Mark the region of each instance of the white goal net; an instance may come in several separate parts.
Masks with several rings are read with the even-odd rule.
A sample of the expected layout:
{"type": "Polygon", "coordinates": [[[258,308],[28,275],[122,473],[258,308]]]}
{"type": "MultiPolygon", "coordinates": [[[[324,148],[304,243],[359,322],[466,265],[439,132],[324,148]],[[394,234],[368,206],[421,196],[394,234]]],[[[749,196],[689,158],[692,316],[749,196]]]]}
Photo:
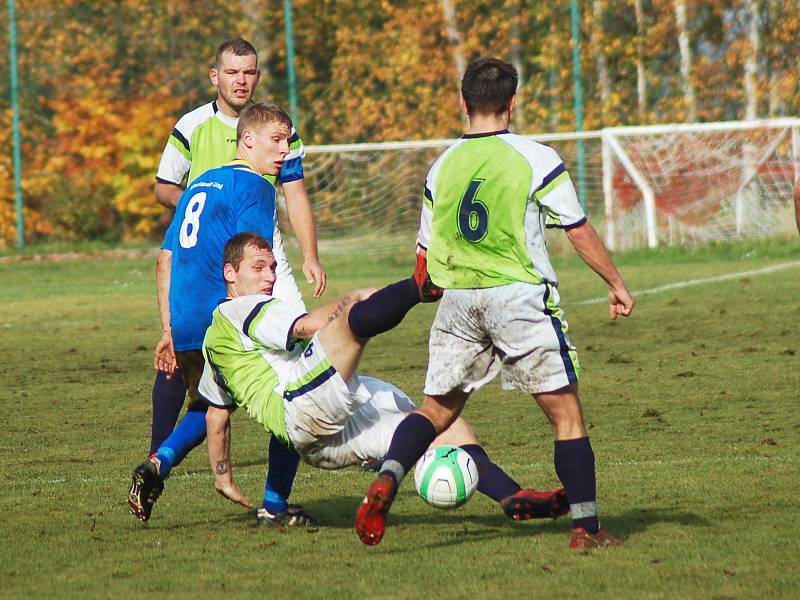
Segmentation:
{"type": "MultiPolygon", "coordinates": [[[[780,234],[793,228],[792,191],[800,153],[800,118],[744,123],[726,123],[617,128],[594,132],[526,136],[551,146],[562,156],[590,219],[614,250],[667,244],[687,244],[734,237],[765,237],[780,234]]],[[[431,140],[418,142],[309,146],[304,161],[306,184],[313,207],[322,253],[360,251],[375,255],[412,251],[419,221],[424,176],[437,156],[456,140],[431,140]]]]}

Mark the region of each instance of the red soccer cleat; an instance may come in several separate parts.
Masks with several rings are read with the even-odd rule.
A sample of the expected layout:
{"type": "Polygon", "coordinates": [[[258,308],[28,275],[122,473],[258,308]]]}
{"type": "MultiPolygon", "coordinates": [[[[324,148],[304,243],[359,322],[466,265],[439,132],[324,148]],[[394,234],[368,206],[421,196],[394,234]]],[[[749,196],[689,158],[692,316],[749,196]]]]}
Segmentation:
{"type": "Polygon", "coordinates": [[[570,509],[564,487],[542,492],[531,489],[524,489],[504,499],[500,503],[506,516],[514,521],[523,521],[531,519],[556,518],[568,513],[570,509]]]}
{"type": "Polygon", "coordinates": [[[618,546],[623,546],[623,541],[613,536],[603,529],[599,529],[596,533],[591,533],[583,528],[573,528],[569,545],[570,549],[585,549],[618,546]]]}
{"type": "Polygon", "coordinates": [[[369,487],[367,494],[357,512],[355,524],[359,537],[364,544],[373,546],[378,544],[384,535],[388,513],[395,496],[395,487],[393,479],[387,475],[380,475],[369,487]]]}

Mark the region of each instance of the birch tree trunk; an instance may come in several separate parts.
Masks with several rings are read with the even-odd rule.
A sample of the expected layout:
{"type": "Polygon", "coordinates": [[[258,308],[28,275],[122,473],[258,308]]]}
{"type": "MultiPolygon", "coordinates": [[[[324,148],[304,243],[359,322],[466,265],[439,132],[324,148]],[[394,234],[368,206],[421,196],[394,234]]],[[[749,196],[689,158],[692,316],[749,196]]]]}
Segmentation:
{"type": "MultiPolygon", "coordinates": [[[[757,101],[756,68],[759,49],[759,0],[747,0],[748,20],[748,39],[749,43],[747,46],[744,67],[745,120],[755,120],[757,113],[757,101]]],[[[742,233],[752,211],[754,200],[746,187],[738,191],[736,203],[736,213],[737,233],[742,233]]],[[[743,182],[750,182],[755,176],[757,167],[756,160],[756,148],[750,140],[746,140],[743,146],[743,182]]]]}
{"type": "Polygon", "coordinates": [[[525,79],[521,57],[521,49],[519,23],[519,6],[515,1],[511,8],[511,23],[510,34],[511,38],[510,51],[511,62],[517,71],[519,79],[517,93],[516,108],[514,114],[515,123],[520,132],[524,132],[527,127],[524,108],[524,95],[523,91],[525,79]]]}
{"type": "Polygon", "coordinates": [[[601,114],[602,126],[606,126],[610,124],[608,115],[611,107],[611,85],[608,70],[607,59],[602,44],[600,32],[605,4],[603,0],[593,0],[592,4],[593,24],[590,40],[590,45],[596,61],[596,65],[601,104],[601,114]]]}
{"type": "Polygon", "coordinates": [[[759,0],[748,0],[749,23],[748,32],[749,43],[747,50],[744,67],[745,118],[747,120],[753,120],[757,118],[757,88],[756,73],[760,43],[759,28],[759,0]]]}
{"type": "Polygon", "coordinates": [[[637,84],[637,109],[638,119],[640,124],[645,122],[645,115],[647,104],[647,85],[645,76],[644,57],[644,47],[645,27],[642,0],[634,0],[637,33],[636,52],[637,84]]]}
{"type": "Polygon", "coordinates": [[[691,75],[692,59],[691,51],[687,26],[686,7],[685,0],[675,0],[675,9],[680,51],[680,67],[682,79],[684,100],[687,121],[693,122],[697,120],[696,105],[694,90],[690,80],[691,75]]]}
{"type": "Polygon", "coordinates": [[[444,19],[446,37],[451,48],[454,65],[456,71],[458,88],[460,93],[460,83],[466,68],[466,62],[463,52],[462,41],[462,37],[458,28],[455,9],[452,0],[440,0],[444,19]]]}

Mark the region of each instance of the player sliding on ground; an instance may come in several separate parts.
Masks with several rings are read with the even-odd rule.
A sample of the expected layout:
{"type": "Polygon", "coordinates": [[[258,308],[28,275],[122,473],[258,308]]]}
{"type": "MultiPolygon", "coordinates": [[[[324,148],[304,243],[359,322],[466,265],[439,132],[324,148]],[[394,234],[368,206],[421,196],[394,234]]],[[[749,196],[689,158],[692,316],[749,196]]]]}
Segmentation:
{"type": "MultiPolygon", "coordinates": [[[[334,470],[384,456],[395,427],[416,407],[400,389],[378,379],[359,376],[355,370],[368,339],[397,325],[420,300],[420,293],[413,277],[378,290],[357,290],[338,300],[307,313],[303,308],[272,297],[275,261],[267,241],[256,234],[244,233],[235,235],[225,247],[223,262],[229,299],[217,307],[203,344],[206,366],[199,387],[200,396],[208,403],[207,422],[209,459],[215,478],[215,488],[221,495],[248,508],[252,506],[234,483],[230,453],[231,433],[230,413],[239,406],[276,436],[292,444],[308,464],[334,470]]],[[[467,422],[457,419],[431,443],[461,446],[470,454],[479,470],[479,491],[498,501],[508,517],[514,520],[560,516],[568,511],[563,488],[542,492],[524,490],[487,457],[467,422]]]]}
{"type": "Polygon", "coordinates": [[[596,232],[587,221],[561,159],[552,149],[507,132],[516,97],[517,73],[512,65],[496,59],[481,59],[468,66],[462,81],[462,107],[469,115],[470,131],[436,160],[426,179],[419,240],[421,257],[426,255],[431,282],[445,290],[431,331],[424,405],[398,425],[377,480],[371,485],[355,519],[359,538],[368,545],[378,544],[384,535],[387,516],[400,482],[436,436],[456,421],[470,393],[480,388],[501,371],[503,386],[531,393],[553,426],[555,435],[554,467],[566,490],[573,521],[570,548],[616,545],[623,543],[600,528],[596,508],[594,454],[585,429],[578,394],[579,365],[576,352],[566,336],[567,326],[558,304],[557,279],[547,254],[543,232],[544,225],[563,228],[581,258],[608,284],[611,318],[630,315],[634,302],[596,232]]]}

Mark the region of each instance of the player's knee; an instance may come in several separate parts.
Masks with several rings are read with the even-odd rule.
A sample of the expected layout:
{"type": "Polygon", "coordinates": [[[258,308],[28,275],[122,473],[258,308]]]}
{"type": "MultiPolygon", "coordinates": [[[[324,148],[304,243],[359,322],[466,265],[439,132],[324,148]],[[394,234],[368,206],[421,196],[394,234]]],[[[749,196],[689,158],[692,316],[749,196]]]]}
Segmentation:
{"type": "Polygon", "coordinates": [[[460,413],[464,403],[448,396],[426,396],[422,407],[417,410],[430,420],[439,435],[454,424],[460,413]]]}
{"type": "Polygon", "coordinates": [[[477,437],[473,428],[463,418],[459,417],[441,434],[441,440],[437,440],[444,444],[456,446],[460,446],[478,443],[477,437]]]}

